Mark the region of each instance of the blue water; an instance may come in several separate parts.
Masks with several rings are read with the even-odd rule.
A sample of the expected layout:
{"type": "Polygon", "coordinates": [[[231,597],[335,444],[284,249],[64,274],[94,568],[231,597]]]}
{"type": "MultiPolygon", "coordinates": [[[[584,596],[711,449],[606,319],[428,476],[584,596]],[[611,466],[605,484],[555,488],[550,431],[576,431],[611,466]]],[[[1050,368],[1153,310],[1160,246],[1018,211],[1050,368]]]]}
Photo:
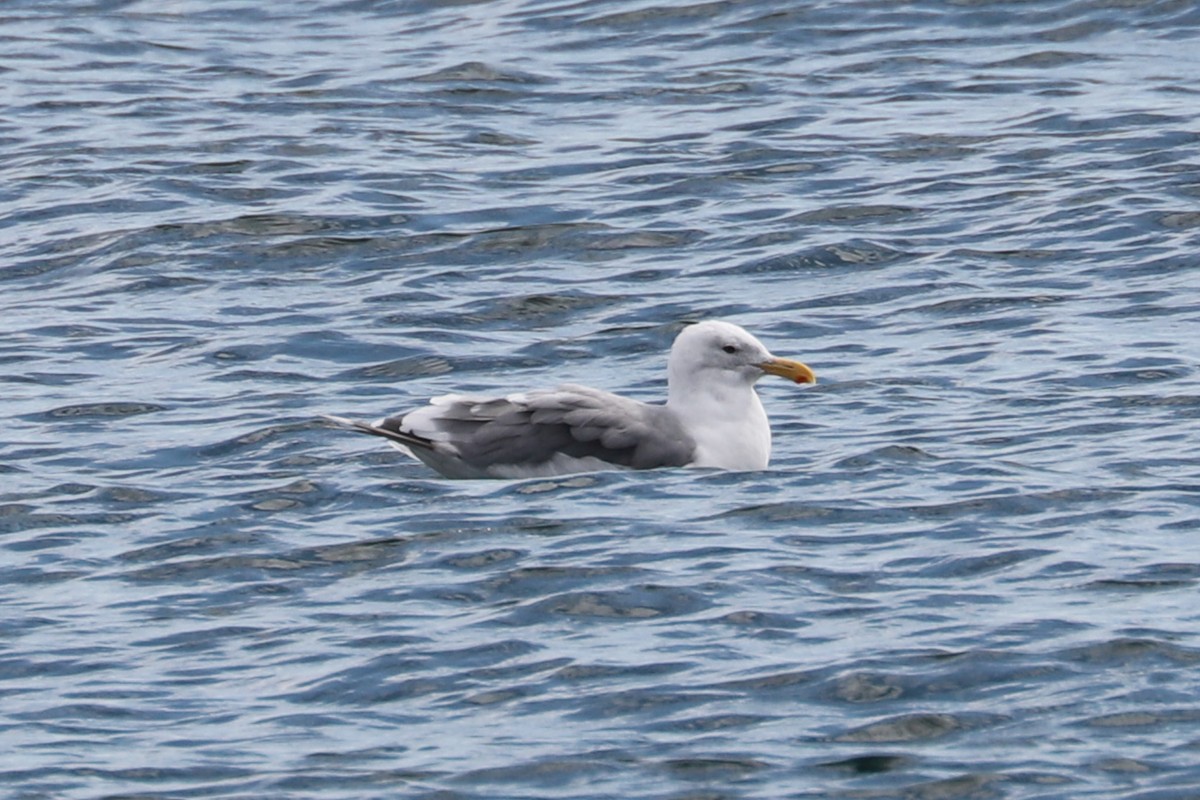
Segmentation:
{"type": "Polygon", "coordinates": [[[907,2],[332,2],[25,2],[0,5],[0,397],[0,783],[7,798],[939,798],[1192,798],[1200,796],[1200,298],[1200,11],[1190,1],[907,2]],[[381,417],[453,389],[487,392],[579,381],[649,399],[663,393],[665,350],[683,320],[730,318],[819,372],[817,388],[761,383],[775,432],[774,462],[763,474],[675,470],[511,482],[448,482],[377,442],[328,428],[320,413],[381,417]]]}

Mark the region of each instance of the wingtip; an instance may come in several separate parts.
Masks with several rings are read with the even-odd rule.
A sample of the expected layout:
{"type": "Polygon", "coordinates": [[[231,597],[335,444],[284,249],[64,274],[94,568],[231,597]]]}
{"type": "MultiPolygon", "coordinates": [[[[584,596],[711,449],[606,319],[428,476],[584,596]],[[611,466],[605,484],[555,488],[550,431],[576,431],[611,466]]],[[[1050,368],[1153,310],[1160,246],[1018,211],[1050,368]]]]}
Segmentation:
{"type": "Polygon", "coordinates": [[[374,423],[321,413],[320,417],[337,428],[383,437],[405,449],[417,448],[432,449],[434,445],[432,441],[416,434],[393,430],[386,427],[382,427],[383,421],[374,423]]]}

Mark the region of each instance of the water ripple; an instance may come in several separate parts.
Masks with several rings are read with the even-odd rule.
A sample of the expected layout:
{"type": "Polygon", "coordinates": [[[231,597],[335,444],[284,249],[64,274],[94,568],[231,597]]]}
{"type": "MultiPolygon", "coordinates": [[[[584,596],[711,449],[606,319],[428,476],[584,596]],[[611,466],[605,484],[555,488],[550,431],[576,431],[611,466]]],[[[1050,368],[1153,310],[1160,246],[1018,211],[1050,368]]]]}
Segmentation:
{"type": "Polygon", "coordinates": [[[1188,3],[658,3],[634,0],[489,4],[313,2],[298,8],[231,1],[163,6],[73,0],[54,6],[17,2],[2,9],[7,96],[0,204],[4,331],[0,351],[9,422],[0,441],[0,696],[0,780],[18,797],[826,797],[1190,797],[1195,795],[1198,528],[1196,231],[1198,11],[1188,3]],[[333,430],[321,413],[382,416],[441,393],[585,382],[656,400],[664,395],[664,352],[685,321],[730,316],[821,374],[811,391],[762,382],[775,434],[772,468],[761,473],[612,473],[504,483],[446,482],[395,451],[333,430]]]}

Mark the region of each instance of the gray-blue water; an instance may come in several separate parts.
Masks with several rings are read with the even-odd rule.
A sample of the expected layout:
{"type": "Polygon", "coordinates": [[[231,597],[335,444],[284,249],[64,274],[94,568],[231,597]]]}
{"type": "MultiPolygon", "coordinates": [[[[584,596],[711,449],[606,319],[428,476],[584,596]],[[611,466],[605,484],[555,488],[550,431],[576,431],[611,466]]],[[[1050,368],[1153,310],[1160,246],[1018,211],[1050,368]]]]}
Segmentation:
{"type": "Polygon", "coordinates": [[[23,1],[0,5],[0,771],[4,798],[920,798],[1196,798],[1200,793],[1200,9],[1174,0],[679,2],[644,0],[443,2],[23,1]],[[381,417],[456,388],[487,392],[578,381],[651,399],[663,392],[665,351],[681,322],[709,316],[743,323],[778,353],[811,363],[823,381],[807,392],[775,379],[759,384],[775,428],[775,460],[764,474],[673,470],[513,482],[448,482],[374,440],[327,428],[320,413],[381,417]]]}

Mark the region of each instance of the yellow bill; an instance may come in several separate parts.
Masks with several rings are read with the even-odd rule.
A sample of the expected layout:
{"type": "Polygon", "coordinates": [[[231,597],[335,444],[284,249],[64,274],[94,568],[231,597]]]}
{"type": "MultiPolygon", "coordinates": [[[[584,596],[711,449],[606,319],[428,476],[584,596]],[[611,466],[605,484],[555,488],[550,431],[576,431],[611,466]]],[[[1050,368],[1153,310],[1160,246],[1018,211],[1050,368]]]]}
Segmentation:
{"type": "Polygon", "coordinates": [[[799,384],[808,383],[816,384],[816,377],[814,371],[806,365],[798,361],[782,358],[772,358],[757,365],[766,373],[786,378],[799,384]]]}

